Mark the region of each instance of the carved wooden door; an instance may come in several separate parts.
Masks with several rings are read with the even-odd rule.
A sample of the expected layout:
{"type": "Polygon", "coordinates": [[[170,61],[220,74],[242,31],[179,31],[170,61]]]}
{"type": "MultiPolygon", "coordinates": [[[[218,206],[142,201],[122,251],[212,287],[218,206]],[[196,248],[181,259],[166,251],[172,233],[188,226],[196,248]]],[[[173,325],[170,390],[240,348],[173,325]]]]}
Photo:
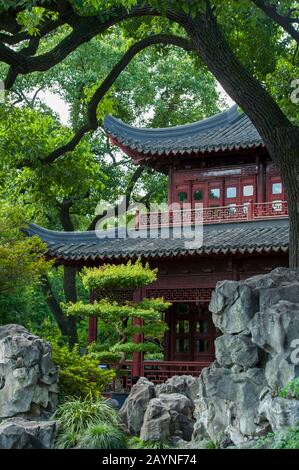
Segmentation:
{"type": "Polygon", "coordinates": [[[171,338],[170,345],[171,349],[170,360],[179,361],[212,361],[214,358],[214,340],[217,336],[217,332],[212,320],[211,314],[208,310],[208,303],[190,303],[177,303],[173,305],[169,316],[170,322],[170,334],[171,338]]]}

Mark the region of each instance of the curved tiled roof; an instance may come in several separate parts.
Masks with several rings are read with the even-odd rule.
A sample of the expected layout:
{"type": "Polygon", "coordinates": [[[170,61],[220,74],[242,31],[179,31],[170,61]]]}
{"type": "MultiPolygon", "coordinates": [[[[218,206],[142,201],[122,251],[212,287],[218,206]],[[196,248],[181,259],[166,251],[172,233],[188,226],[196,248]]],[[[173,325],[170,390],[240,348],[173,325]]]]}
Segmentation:
{"type": "Polygon", "coordinates": [[[107,133],[119,143],[125,147],[143,154],[156,155],[168,154],[172,153],[175,154],[208,153],[229,150],[237,150],[264,146],[263,142],[259,134],[247,115],[238,112],[236,105],[229,109],[229,110],[203,120],[191,124],[173,127],[153,129],[154,128],[135,128],[126,124],[112,116],[106,116],[104,122],[104,127],[107,133]]]}
{"type": "Polygon", "coordinates": [[[269,221],[247,222],[212,225],[205,225],[203,233],[203,245],[197,248],[187,248],[186,243],[189,239],[184,237],[176,238],[142,238],[142,232],[131,233],[131,238],[122,238],[123,232],[116,238],[109,238],[105,236],[98,238],[95,231],[85,232],[59,232],[46,229],[32,224],[25,230],[29,236],[37,235],[46,243],[48,255],[57,259],[70,262],[79,261],[113,260],[138,257],[149,258],[154,258],[193,255],[263,253],[280,252],[288,252],[288,220],[273,220],[269,221]]]}

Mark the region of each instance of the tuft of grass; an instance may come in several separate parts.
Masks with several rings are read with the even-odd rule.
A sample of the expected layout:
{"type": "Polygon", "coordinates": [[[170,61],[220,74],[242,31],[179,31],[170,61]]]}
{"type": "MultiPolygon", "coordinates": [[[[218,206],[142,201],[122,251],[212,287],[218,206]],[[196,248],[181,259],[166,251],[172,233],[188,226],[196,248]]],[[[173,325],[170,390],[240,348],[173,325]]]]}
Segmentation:
{"type": "Polygon", "coordinates": [[[279,397],[284,398],[299,399],[299,377],[297,377],[289,382],[285,387],[281,389],[278,395],[279,397]]]}
{"type": "Polygon", "coordinates": [[[126,448],[126,441],[124,433],[118,428],[108,423],[99,423],[97,424],[90,424],[81,436],[79,436],[78,443],[78,448],[91,449],[122,449],[126,448]]]}
{"type": "Polygon", "coordinates": [[[88,395],[84,398],[70,397],[59,406],[54,416],[60,423],[62,431],[70,433],[82,434],[89,425],[104,422],[117,427],[119,423],[119,419],[116,410],[109,405],[103,398],[99,398],[95,399],[92,395],[88,395]]]}
{"type": "Polygon", "coordinates": [[[142,441],[140,438],[136,437],[131,437],[128,441],[128,447],[131,449],[170,449],[175,448],[166,441],[164,440],[152,441],[142,441]]]}
{"type": "Polygon", "coordinates": [[[66,431],[60,431],[57,436],[56,439],[55,444],[56,448],[61,449],[66,449],[75,448],[77,444],[78,438],[78,434],[74,432],[66,431]]]}
{"type": "Polygon", "coordinates": [[[216,444],[217,443],[215,443],[211,440],[209,441],[208,441],[205,448],[208,449],[216,449],[218,448],[216,444]]]}

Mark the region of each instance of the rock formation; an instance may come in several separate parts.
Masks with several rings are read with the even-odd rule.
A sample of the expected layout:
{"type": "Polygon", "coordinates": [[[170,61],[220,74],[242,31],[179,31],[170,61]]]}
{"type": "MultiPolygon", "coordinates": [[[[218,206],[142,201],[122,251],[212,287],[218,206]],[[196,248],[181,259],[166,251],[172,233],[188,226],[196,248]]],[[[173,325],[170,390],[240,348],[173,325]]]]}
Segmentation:
{"type": "Polygon", "coordinates": [[[299,271],[285,268],[278,268],[268,274],[256,276],[244,281],[225,281],[218,283],[210,304],[210,310],[215,324],[223,334],[215,340],[216,360],[211,366],[203,370],[199,380],[199,396],[196,402],[196,422],[191,443],[195,448],[204,440],[211,440],[219,446],[235,445],[241,447],[249,441],[270,431],[277,431],[285,427],[295,425],[299,418],[299,400],[284,399],[277,396],[280,389],[299,374],[299,361],[292,360],[295,342],[299,337],[299,271]]]}
{"type": "Polygon", "coordinates": [[[140,378],[138,382],[134,385],[128,398],[120,411],[120,415],[130,434],[136,435],[145,441],[149,441],[166,440],[170,438],[175,438],[185,441],[190,441],[192,434],[195,420],[193,415],[194,409],[194,402],[193,400],[198,392],[198,379],[190,376],[176,376],[167,380],[164,384],[156,386],[145,378],[140,378]]]}
{"type": "Polygon", "coordinates": [[[299,375],[299,270],[283,268],[278,268],[268,274],[256,276],[244,281],[224,281],[217,284],[210,305],[214,323],[222,334],[215,341],[215,362],[209,367],[204,369],[199,378],[188,376],[179,376],[173,377],[163,384],[155,386],[145,378],[141,378],[133,388],[120,413],[122,418],[130,433],[140,436],[144,440],[175,440],[181,447],[202,448],[207,443],[222,447],[249,447],[254,445],[254,440],[270,432],[276,432],[297,424],[299,420],[299,401],[295,397],[281,398],[277,394],[288,382],[299,375]]]}
{"type": "Polygon", "coordinates": [[[50,345],[38,337],[29,333],[25,328],[19,325],[6,325],[0,327],[0,448],[20,448],[24,443],[25,447],[32,447],[34,442],[37,446],[44,447],[52,446],[55,423],[40,421],[49,418],[56,408],[58,392],[58,368],[52,364],[50,345]]]}
{"type": "Polygon", "coordinates": [[[21,418],[10,418],[0,423],[0,449],[49,449],[53,447],[55,435],[57,430],[57,425],[55,421],[31,421],[21,418]]]}

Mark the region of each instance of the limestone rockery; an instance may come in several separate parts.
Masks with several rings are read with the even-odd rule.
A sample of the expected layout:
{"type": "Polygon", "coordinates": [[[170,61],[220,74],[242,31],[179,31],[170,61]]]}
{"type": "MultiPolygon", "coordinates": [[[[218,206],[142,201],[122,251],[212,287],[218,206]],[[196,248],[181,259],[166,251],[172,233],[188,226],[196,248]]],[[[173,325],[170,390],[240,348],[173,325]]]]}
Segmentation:
{"type": "Polygon", "coordinates": [[[215,341],[216,359],[211,366],[203,370],[199,378],[185,376],[171,378],[164,384],[156,387],[143,378],[133,387],[130,396],[121,410],[120,414],[130,433],[140,436],[143,440],[176,439],[180,446],[197,448],[202,447],[209,441],[221,447],[237,446],[244,447],[252,445],[255,439],[272,431],[276,432],[290,426],[294,426],[299,420],[299,401],[294,398],[279,398],[279,391],[291,380],[299,375],[299,270],[278,268],[268,274],[256,276],[244,281],[224,281],[217,284],[210,305],[214,323],[222,334],[215,341]]]}
{"type": "Polygon", "coordinates": [[[50,345],[38,337],[30,333],[23,327],[19,325],[0,326],[0,448],[49,448],[53,446],[57,424],[52,421],[46,421],[54,412],[57,404],[58,388],[58,369],[52,362],[50,345]]]}

